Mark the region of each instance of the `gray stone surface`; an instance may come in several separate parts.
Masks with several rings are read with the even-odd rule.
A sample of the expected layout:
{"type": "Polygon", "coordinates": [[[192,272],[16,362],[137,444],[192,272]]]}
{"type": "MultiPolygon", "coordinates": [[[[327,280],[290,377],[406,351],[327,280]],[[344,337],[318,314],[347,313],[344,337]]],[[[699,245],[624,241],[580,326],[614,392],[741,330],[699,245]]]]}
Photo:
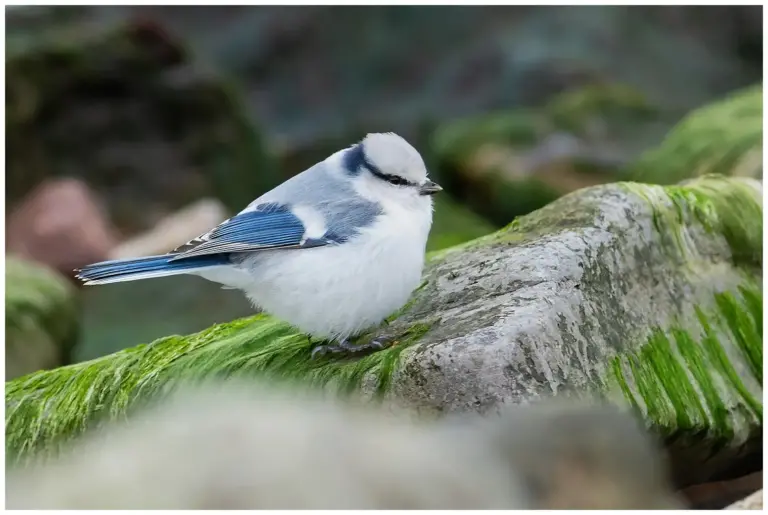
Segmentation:
{"type": "MultiPolygon", "coordinates": [[[[705,178],[679,190],[655,186],[614,184],[578,191],[521,220],[516,228],[434,257],[425,277],[426,284],[400,320],[435,324],[419,343],[403,351],[386,398],[424,412],[492,411],[507,403],[522,403],[557,394],[595,392],[621,404],[628,402],[614,371],[618,366],[649,426],[668,437],[697,437],[704,443],[693,454],[723,444],[736,454],[747,451],[761,426],[761,380],[750,372],[749,361],[727,328],[714,322],[717,293],[737,293],[744,284],[760,288],[759,261],[735,263],[738,246],[729,238],[727,196],[738,190],[734,203],[754,203],[758,213],[752,221],[735,217],[733,223],[753,224],[752,239],[760,228],[761,183],[750,179],[705,178]],[[673,360],[655,359],[647,339],[655,328],[681,330],[693,339],[694,348],[712,375],[699,376],[672,341],[673,360]],[[721,348],[738,379],[715,369],[714,356],[701,349],[702,327],[695,310],[711,316],[721,348]],[[698,200],[689,204],[667,193],[694,194],[697,188],[725,201],[716,205],[698,200]],[[712,217],[707,228],[700,220],[702,209],[712,217]],[[647,405],[645,395],[658,388],[647,405]]],[[[713,471],[701,466],[705,456],[691,456],[686,448],[684,459],[698,461],[681,481],[688,483],[713,471]]],[[[762,242],[758,239],[747,242],[762,256],[762,242]]],[[[372,391],[374,377],[369,374],[366,390],[372,391]]],[[[715,459],[708,462],[714,469],[724,465],[715,459]]]]}

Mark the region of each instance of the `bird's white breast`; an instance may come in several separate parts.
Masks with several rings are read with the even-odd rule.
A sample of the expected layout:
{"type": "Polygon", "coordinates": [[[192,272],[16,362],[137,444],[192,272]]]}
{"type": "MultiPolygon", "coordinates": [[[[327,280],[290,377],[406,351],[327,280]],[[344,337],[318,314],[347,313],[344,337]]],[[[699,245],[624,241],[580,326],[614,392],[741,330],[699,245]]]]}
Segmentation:
{"type": "Polygon", "coordinates": [[[269,313],[294,325],[302,331],[321,338],[343,338],[354,335],[379,324],[387,317],[405,304],[413,291],[419,284],[423,267],[426,242],[431,224],[431,204],[428,209],[417,213],[394,206],[385,206],[385,213],[370,226],[361,230],[359,235],[344,244],[309,249],[268,251],[256,253],[241,265],[248,273],[249,281],[239,286],[254,303],[269,313]]]}

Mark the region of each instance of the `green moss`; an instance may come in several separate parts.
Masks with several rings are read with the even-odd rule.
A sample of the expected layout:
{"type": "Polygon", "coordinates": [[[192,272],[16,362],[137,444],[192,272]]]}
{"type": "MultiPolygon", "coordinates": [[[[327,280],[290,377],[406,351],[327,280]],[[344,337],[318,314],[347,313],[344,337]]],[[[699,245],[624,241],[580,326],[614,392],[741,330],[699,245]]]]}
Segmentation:
{"type": "Polygon", "coordinates": [[[633,141],[644,138],[650,123],[655,124],[660,118],[660,113],[648,103],[639,92],[623,85],[605,83],[576,89],[557,95],[549,102],[541,106],[499,111],[450,122],[438,127],[432,137],[428,152],[435,157],[430,167],[443,185],[454,195],[484,217],[500,225],[507,223],[517,216],[527,214],[578,188],[607,182],[626,177],[623,168],[599,156],[590,149],[599,148],[609,141],[633,141]],[[582,149],[567,155],[547,150],[549,137],[571,134],[582,149]],[[537,164],[531,165],[532,150],[537,164]]]}
{"type": "Polygon", "coordinates": [[[663,389],[663,386],[656,376],[653,368],[644,365],[639,356],[630,355],[626,358],[638,392],[642,398],[643,403],[646,409],[646,419],[657,423],[662,423],[662,427],[669,427],[670,422],[675,418],[675,410],[669,399],[663,389]]]}
{"type": "Polygon", "coordinates": [[[6,277],[5,300],[6,328],[13,327],[23,319],[30,316],[38,320],[52,335],[56,339],[64,339],[70,337],[77,319],[78,312],[75,288],[61,276],[47,267],[6,255],[6,264],[5,273],[6,277]]]}
{"type": "MultiPolygon", "coordinates": [[[[651,208],[654,224],[664,240],[671,240],[685,257],[690,254],[688,239],[684,233],[692,221],[697,220],[707,231],[721,233],[730,245],[735,262],[759,266],[762,260],[762,208],[757,190],[741,179],[716,176],[705,176],[691,181],[683,185],[663,186],[627,182],[615,183],[646,201],[651,208]]],[[[447,249],[431,252],[428,256],[429,262],[437,262],[457,252],[488,245],[521,243],[564,230],[571,230],[592,225],[600,215],[598,198],[579,191],[564,196],[534,212],[516,218],[501,230],[447,249]]],[[[598,195],[601,187],[597,187],[592,190],[598,195]]]]}
{"type": "Polygon", "coordinates": [[[488,144],[515,145],[531,148],[549,134],[559,130],[564,130],[576,134],[584,134],[595,119],[626,119],[634,121],[656,116],[657,111],[639,91],[625,85],[604,83],[571,90],[556,96],[545,105],[535,108],[520,108],[489,113],[453,121],[437,128],[432,139],[432,149],[440,159],[462,161],[481,146],[488,144]]]}
{"type": "Polygon", "coordinates": [[[504,111],[457,120],[438,128],[433,136],[431,148],[435,155],[441,160],[456,160],[461,161],[483,145],[491,143],[514,143],[532,145],[546,134],[547,124],[532,110],[520,109],[513,111],[504,111]]]}
{"type": "MultiPolygon", "coordinates": [[[[717,333],[710,324],[706,315],[697,307],[697,316],[701,325],[704,329],[703,344],[710,362],[721,375],[728,380],[732,388],[736,391],[743,401],[762,422],[762,404],[749,392],[733,366],[719,341],[717,333]]],[[[762,334],[759,341],[749,342],[753,346],[762,346],[762,334]]],[[[715,320],[719,325],[722,319],[716,316],[715,320]]]]}
{"type": "MultiPolygon", "coordinates": [[[[667,428],[673,433],[681,429],[708,428],[726,441],[733,435],[733,417],[723,401],[727,397],[714,386],[723,381],[745,408],[762,420],[762,405],[748,390],[723,348],[721,340],[725,335],[736,345],[755,380],[762,384],[762,294],[759,289],[746,285],[739,289],[739,295],[727,292],[715,294],[716,313],[705,313],[697,307],[696,311],[701,330],[701,338],[695,338],[681,327],[672,327],[663,333],[660,329],[653,330],[646,345],[637,353],[616,358],[611,372],[630,403],[637,406],[640,397],[646,406],[648,418],[660,427],[667,428]],[[633,394],[622,366],[626,362],[636,387],[633,394]]],[[[671,244],[682,265],[689,265],[693,257],[700,259],[689,233],[693,221],[709,233],[722,235],[730,247],[733,263],[744,271],[760,269],[762,261],[762,209],[759,194],[745,179],[705,176],[680,185],[662,186],[627,183],[621,185],[647,201],[652,210],[654,225],[665,244],[671,244]]],[[[746,273],[750,285],[754,280],[754,275],[746,273]]]]}
{"type": "Polygon", "coordinates": [[[691,251],[688,247],[688,239],[685,234],[686,224],[695,219],[708,231],[723,235],[730,246],[734,263],[761,267],[762,259],[762,207],[760,199],[760,193],[745,180],[718,176],[704,176],[681,185],[667,186],[658,186],[633,183],[620,183],[628,190],[646,200],[652,209],[654,223],[661,236],[671,237],[683,256],[689,255],[691,251]]]}
{"type": "Polygon", "coordinates": [[[712,427],[716,428],[725,438],[730,439],[733,434],[733,430],[727,407],[713,386],[705,348],[685,331],[678,328],[673,328],[669,331],[672,334],[678,350],[685,363],[685,368],[691,373],[697,385],[707,385],[699,390],[709,411],[709,416],[713,422],[712,427]]]}
{"type": "Polygon", "coordinates": [[[762,333],[752,311],[745,309],[734,295],[728,292],[716,295],[716,300],[722,316],[747,363],[753,375],[762,383],[762,345],[755,345],[754,342],[761,341],[762,333]]]}
{"type": "MultiPolygon", "coordinates": [[[[727,293],[715,295],[716,310],[708,314],[696,307],[697,316],[701,329],[702,338],[696,338],[680,327],[674,326],[665,331],[658,328],[652,330],[645,344],[639,350],[626,352],[614,358],[609,373],[628,402],[635,407],[645,405],[646,417],[655,427],[667,429],[669,436],[683,431],[690,433],[700,429],[712,432],[712,436],[722,440],[729,440],[734,432],[731,415],[723,400],[731,396],[717,385],[723,385],[752,412],[757,419],[762,421],[762,403],[750,393],[725,352],[721,338],[713,326],[724,322],[728,332],[722,334],[730,337],[744,352],[746,358],[762,357],[762,333],[757,331],[756,319],[762,316],[749,307],[761,293],[757,287],[743,286],[739,297],[727,293]]],[[[762,382],[762,361],[757,369],[754,365],[751,370],[756,380],[762,382]]]]}
{"type": "Polygon", "coordinates": [[[363,377],[370,373],[379,381],[376,390],[380,396],[386,392],[401,352],[429,331],[429,323],[391,329],[398,343],[390,348],[356,360],[309,359],[313,343],[287,325],[265,315],[259,315],[226,324],[214,326],[205,331],[184,337],[172,336],[91,361],[25,376],[6,383],[6,448],[13,456],[22,457],[33,450],[55,449],[58,443],[79,433],[98,419],[121,417],[137,401],[150,399],[183,381],[195,381],[214,376],[231,377],[265,373],[277,379],[290,380],[299,379],[313,385],[335,385],[342,392],[357,389],[363,377]]]}
{"type": "Polygon", "coordinates": [[[661,145],[643,155],[630,169],[634,180],[662,184],[671,184],[688,178],[709,174],[738,175],[757,177],[762,175],[762,85],[757,85],[737,92],[718,102],[699,109],[691,113],[672,130],[661,145]]]}
{"type": "Polygon", "coordinates": [[[584,134],[590,122],[596,119],[626,119],[634,121],[652,118],[659,113],[647,100],[641,92],[625,85],[617,84],[603,83],[588,86],[560,94],[547,104],[544,109],[557,128],[577,134],[584,134]]]}
{"type": "MultiPolygon", "coordinates": [[[[628,374],[625,374],[623,364],[624,360],[620,357],[614,357],[610,363],[610,369],[612,378],[614,379],[624,397],[633,409],[640,413],[641,411],[640,407],[637,402],[627,379],[628,374]]],[[[613,384],[612,380],[605,383],[605,384],[609,385],[613,384]]]]}
{"type": "Polygon", "coordinates": [[[76,289],[65,278],[45,266],[6,255],[5,321],[6,339],[6,377],[10,379],[37,369],[56,366],[69,362],[71,351],[78,338],[80,305],[76,289]]]}
{"type": "Polygon", "coordinates": [[[676,427],[683,429],[691,429],[704,426],[707,418],[697,393],[690,381],[682,364],[676,359],[670,359],[673,355],[671,343],[663,332],[655,330],[649,339],[649,345],[644,346],[640,352],[642,360],[649,365],[674,407],[685,406],[685,409],[676,409],[676,427]]]}

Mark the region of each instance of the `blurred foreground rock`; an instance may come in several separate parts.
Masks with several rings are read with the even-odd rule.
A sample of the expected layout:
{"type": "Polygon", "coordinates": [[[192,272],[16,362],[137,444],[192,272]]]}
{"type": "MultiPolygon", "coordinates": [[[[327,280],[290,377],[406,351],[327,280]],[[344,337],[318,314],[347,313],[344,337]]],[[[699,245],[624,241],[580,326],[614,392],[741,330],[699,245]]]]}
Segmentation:
{"type": "Polygon", "coordinates": [[[117,242],[118,238],[105,213],[99,200],[84,182],[76,179],[48,179],[36,188],[9,216],[6,232],[6,251],[44,264],[71,278],[75,268],[107,259],[117,242]]]}
{"type": "Polygon", "coordinates": [[[6,442],[8,455],[23,458],[33,451],[52,450],[103,416],[117,417],[137,401],[164,394],[179,381],[219,375],[235,376],[259,374],[294,378],[338,392],[359,391],[366,397],[414,409],[423,414],[475,411],[483,413],[553,395],[600,395],[618,404],[635,408],[653,431],[667,439],[678,487],[704,481],[716,474],[744,474],[741,468],[761,450],[762,376],[762,293],[760,289],[762,254],[761,183],[750,179],[707,177],[683,185],[667,187],[624,183],[589,188],[575,192],[489,236],[431,255],[422,286],[407,306],[380,332],[398,339],[394,347],[354,361],[310,360],[313,343],[284,323],[263,315],[216,326],[196,335],[170,337],[89,362],[37,374],[6,384],[6,442]]]}
{"type": "Polygon", "coordinates": [[[230,210],[241,209],[259,194],[281,181],[253,122],[247,116],[235,90],[229,83],[202,67],[185,46],[162,27],[145,20],[70,27],[63,20],[30,38],[24,33],[8,39],[6,62],[7,97],[6,114],[8,158],[6,175],[8,204],[12,206],[44,179],[63,176],[79,178],[93,188],[109,210],[109,218],[127,236],[149,229],[164,216],[201,198],[212,196],[221,199],[230,210]]]}
{"type": "Polygon", "coordinates": [[[519,408],[485,420],[467,417],[432,423],[410,419],[405,413],[395,413],[321,397],[315,392],[258,387],[252,383],[187,390],[146,409],[135,412],[125,421],[110,424],[88,433],[56,459],[8,471],[8,506],[12,509],[514,509],[519,508],[570,509],[621,509],[678,508],[683,506],[672,490],[660,450],[629,415],[604,406],[572,403],[519,408]]]}
{"type": "Polygon", "coordinates": [[[763,507],[763,490],[761,489],[742,500],[737,502],[732,505],[727,508],[733,510],[758,510],[762,511],[763,507]]]}
{"type": "Polygon", "coordinates": [[[69,363],[70,353],[77,339],[79,324],[79,303],[76,290],[65,278],[44,266],[6,255],[6,278],[5,303],[6,314],[5,329],[5,373],[6,381],[43,369],[50,369],[69,363]]]}
{"type": "MultiPolygon", "coordinates": [[[[721,481],[715,481],[694,485],[684,489],[679,493],[686,500],[686,504],[693,509],[723,509],[750,496],[762,488],[763,482],[762,470],[732,479],[721,481]]],[[[755,456],[756,461],[761,461],[761,456],[755,456]]]]}

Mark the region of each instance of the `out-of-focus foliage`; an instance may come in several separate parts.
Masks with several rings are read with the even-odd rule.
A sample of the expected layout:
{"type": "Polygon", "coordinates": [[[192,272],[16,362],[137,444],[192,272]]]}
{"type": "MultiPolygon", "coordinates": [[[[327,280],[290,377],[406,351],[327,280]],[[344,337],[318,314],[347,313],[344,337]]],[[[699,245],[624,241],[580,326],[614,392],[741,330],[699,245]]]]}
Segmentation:
{"type": "Polygon", "coordinates": [[[737,88],[762,79],[762,29],[761,6],[696,7],[684,6],[374,6],[298,6],[294,7],[230,6],[179,7],[149,6],[89,6],[64,13],[65,8],[34,8],[33,16],[9,15],[8,32],[11,41],[35,39],[52,26],[81,33],[134,15],[159,23],[187,44],[198,58],[241,83],[246,95],[245,106],[252,117],[264,123],[274,141],[289,147],[308,145],[329,135],[345,136],[362,127],[368,130],[393,130],[408,134],[428,117],[442,121],[487,111],[541,105],[558,93],[602,81],[628,85],[676,112],[685,112],[737,88]]]}
{"type": "Polygon", "coordinates": [[[600,84],[563,93],[539,108],[512,109],[463,119],[442,125],[434,133],[432,149],[441,181],[474,209],[499,224],[508,223],[516,216],[530,212],[575,189],[626,178],[623,167],[654,141],[660,140],[666,128],[671,125],[660,110],[649,103],[642,94],[630,87],[614,84],[600,84]]]}
{"type": "Polygon", "coordinates": [[[735,93],[720,101],[692,112],[667,136],[662,145],[648,152],[633,167],[634,178],[639,181],[661,184],[670,184],[693,177],[715,173],[729,175],[762,178],[763,164],[763,90],[761,84],[735,93]]]}
{"type": "Polygon", "coordinates": [[[434,219],[427,246],[428,251],[443,249],[489,234],[498,228],[465,206],[452,199],[446,194],[435,196],[434,219]]]}
{"type": "Polygon", "coordinates": [[[11,204],[44,179],[55,175],[83,178],[104,198],[113,222],[127,233],[148,228],[165,214],[203,196],[216,195],[233,209],[240,209],[255,196],[280,182],[275,167],[253,120],[249,120],[238,95],[230,83],[208,73],[191,60],[187,49],[154,24],[135,22],[84,34],[52,33],[33,41],[14,41],[6,58],[7,192],[11,204]]]}
{"type": "Polygon", "coordinates": [[[5,322],[5,371],[7,380],[40,370],[53,368],[69,363],[70,353],[77,340],[80,324],[80,303],[75,289],[66,279],[47,267],[6,255],[5,322]]]}

